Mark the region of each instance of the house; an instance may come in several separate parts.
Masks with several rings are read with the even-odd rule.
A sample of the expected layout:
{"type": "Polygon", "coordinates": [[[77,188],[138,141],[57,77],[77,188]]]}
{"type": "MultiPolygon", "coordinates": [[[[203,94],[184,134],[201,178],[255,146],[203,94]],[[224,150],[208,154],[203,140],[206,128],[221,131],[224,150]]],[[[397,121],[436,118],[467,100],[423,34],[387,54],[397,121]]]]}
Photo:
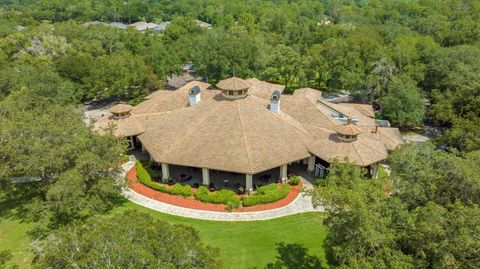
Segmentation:
{"type": "Polygon", "coordinates": [[[164,22],[163,22],[159,24],[153,29],[155,32],[159,32],[164,31],[171,22],[172,21],[166,21],[164,22]]]}
{"type": "Polygon", "coordinates": [[[372,107],[367,105],[336,104],[323,100],[320,91],[308,88],[297,89],[292,96],[282,94],[283,86],[254,79],[244,79],[233,77],[217,83],[215,87],[207,83],[197,81],[193,81],[174,91],[159,90],[146,97],[145,101],[134,107],[122,103],[110,108],[113,116],[100,118],[94,125],[94,129],[100,132],[112,131],[115,135],[128,138],[132,148],[137,147],[141,148],[157,163],[162,167],[162,179],[169,179],[171,166],[187,167],[202,170],[203,184],[209,184],[211,171],[219,171],[244,175],[245,185],[248,190],[252,189],[254,180],[267,171],[274,171],[284,181],[292,164],[302,165],[306,171],[320,175],[329,164],[335,160],[343,162],[348,160],[368,169],[375,177],[379,162],[387,158],[388,152],[403,142],[400,132],[395,128],[376,126],[372,107]]]}
{"type": "Polygon", "coordinates": [[[143,32],[149,29],[154,29],[159,26],[158,25],[154,23],[140,22],[136,22],[134,23],[129,25],[129,26],[134,28],[139,31],[143,32]]]}
{"type": "Polygon", "coordinates": [[[90,22],[86,22],[82,24],[82,26],[87,27],[98,25],[107,25],[106,23],[99,21],[88,21],[90,22]]]}
{"type": "Polygon", "coordinates": [[[124,24],[120,22],[113,22],[109,24],[111,25],[109,26],[123,30],[127,29],[127,25],[124,24]]]}
{"type": "Polygon", "coordinates": [[[203,28],[204,29],[212,29],[213,27],[213,25],[209,23],[196,19],[195,21],[199,27],[203,28]]]}

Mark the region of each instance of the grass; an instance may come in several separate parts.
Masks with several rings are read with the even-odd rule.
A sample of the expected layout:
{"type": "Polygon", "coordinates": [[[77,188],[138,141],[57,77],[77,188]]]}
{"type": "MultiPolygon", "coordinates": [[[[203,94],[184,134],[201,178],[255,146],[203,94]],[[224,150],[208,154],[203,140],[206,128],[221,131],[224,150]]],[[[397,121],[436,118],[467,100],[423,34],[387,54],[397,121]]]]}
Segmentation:
{"type": "MultiPolygon", "coordinates": [[[[322,223],[324,215],[320,213],[307,213],[266,221],[244,222],[224,222],[206,221],[186,218],[160,213],[140,206],[130,202],[125,203],[113,209],[109,214],[119,213],[129,209],[133,209],[151,214],[155,218],[176,224],[182,224],[194,227],[198,231],[203,242],[211,246],[219,248],[219,256],[225,268],[251,268],[255,267],[262,268],[269,262],[274,262],[277,254],[275,245],[281,242],[287,243],[299,243],[308,249],[308,254],[317,256],[326,265],[323,244],[327,232],[322,223]]],[[[13,259],[9,264],[17,264],[21,268],[30,268],[30,263],[33,256],[30,247],[30,238],[27,233],[35,224],[22,221],[13,214],[0,214],[0,250],[7,249],[13,252],[13,259]]],[[[0,195],[0,209],[7,207],[14,210],[14,205],[6,205],[0,195]]]]}

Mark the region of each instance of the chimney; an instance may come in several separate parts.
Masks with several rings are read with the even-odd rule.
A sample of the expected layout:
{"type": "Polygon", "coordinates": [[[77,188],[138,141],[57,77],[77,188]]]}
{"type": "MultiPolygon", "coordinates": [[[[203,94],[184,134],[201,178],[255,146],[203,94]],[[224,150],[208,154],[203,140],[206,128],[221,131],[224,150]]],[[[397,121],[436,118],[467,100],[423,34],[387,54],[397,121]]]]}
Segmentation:
{"type": "Polygon", "coordinates": [[[188,93],[189,99],[189,105],[192,107],[198,104],[201,100],[201,94],[200,92],[201,90],[199,86],[193,86],[189,91],[189,95],[188,93]]]}
{"type": "Polygon", "coordinates": [[[281,95],[279,91],[274,91],[271,97],[270,106],[269,104],[270,111],[277,113],[281,112],[280,111],[280,97],[281,95]]]}

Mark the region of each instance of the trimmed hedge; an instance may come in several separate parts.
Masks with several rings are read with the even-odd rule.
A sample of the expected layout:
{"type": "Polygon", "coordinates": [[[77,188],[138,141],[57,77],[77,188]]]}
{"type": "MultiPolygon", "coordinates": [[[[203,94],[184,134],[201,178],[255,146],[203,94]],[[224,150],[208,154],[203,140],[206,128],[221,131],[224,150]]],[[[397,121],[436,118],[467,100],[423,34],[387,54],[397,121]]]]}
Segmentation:
{"type": "Polygon", "coordinates": [[[139,161],[137,161],[136,164],[137,176],[137,180],[141,183],[155,190],[174,195],[179,195],[185,197],[189,197],[193,195],[192,189],[190,185],[184,185],[177,183],[172,188],[168,188],[163,184],[152,181],[150,175],[147,171],[139,161]]]}
{"type": "Polygon", "coordinates": [[[240,204],[240,199],[236,194],[236,193],[231,190],[226,189],[222,189],[218,191],[211,193],[207,187],[201,185],[195,193],[195,198],[200,201],[208,203],[217,204],[223,204],[227,205],[228,204],[232,207],[238,207],[240,204]]]}
{"type": "MultiPolygon", "coordinates": [[[[199,187],[194,195],[195,199],[207,203],[228,205],[229,210],[238,207],[242,203],[244,207],[275,202],[286,197],[290,191],[291,187],[289,184],[284,184],[279,188],[276,183],[275,183],[260,187],[259,187],[254,195],[240,199],[233,190],[224,189],[214,192],[210,192],[208,188],[204,186],[199,187]]],[[[137,175],[137,180],[141,183],[155,190],[174,195],[179,195],[185,197],[189,197],[193,195],[192,189],[190,185],[184,185],[177,183],[173,187],[169,188],[164,184],[153,182],[150,175],[141,163],[137,161],[136,165],[137,175]]]]}
{"type": "Polygon", "coordinates": [[[285,184],[280,188],[277,187],[277,184],[273,183],[265,186],[259,187],[254,195],[245,197],[244,196],[242,202],[244,207],[254,206],[254,205],[271,203],[282,199],[286,197],[290,191],[291,187],[289,184],[285,184]]]}

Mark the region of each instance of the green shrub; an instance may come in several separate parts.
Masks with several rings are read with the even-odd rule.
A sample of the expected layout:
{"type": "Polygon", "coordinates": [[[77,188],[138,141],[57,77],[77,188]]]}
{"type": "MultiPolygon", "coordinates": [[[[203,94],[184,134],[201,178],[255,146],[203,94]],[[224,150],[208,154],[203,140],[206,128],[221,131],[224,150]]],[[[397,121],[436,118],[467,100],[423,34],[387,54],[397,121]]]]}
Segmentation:
{"type": "Polygon", "coordinates": [[[230,207],[234,208],[239,206],[240,204],[240,200],[238,196],[233,191],[226,189],[224,189],[211,193],[206,186],[202,186],[198,188],[198,189],[195,193],[195,198],[200,201],[208,203],[217,204],[223,204],[227,205],[230,204],[230,207]]]}
{"type": "Polygon", "coordinates": [[[140,183],[145,184],[152,180],[151,179],[150,175],[139,160],[138,162],[137,160],[136,165],[137,179],[140,183]]]}
{"type": "Polygon", "coordinates": [[[237,203],[232,201],[227,201],[225,208],[228,212],[232,212],[233,210],[234,209],[239,207],[240,206],[240,202],[237,203]]]}
{"type": "Polygon", "coordinates": [[[138,160],[136,164],[137,174],[137,180],[141,183],[155,190],[174,195],[179,195],[185,197],[189,197],[193,195],[192,189],[190,185],[184,185],[177,183],[172,188],[168,188],[165,184],[158,183],[151,180],[151,176],[138,160]]]}
{"type": "Polygon", "coordinates": [[[256,193],[251,196],[243,197],[242,203],[244,207],[253,206],[253,205],[264,204],[275,202],[282,199],[286,197],[290,191],[291,187],[289,184],[284,184],[282,187],[278,188],[276,184],[274,183],[258,188],[256,193]]]}
{"type": "Polygon", "coordinates": [[[186,197],[192,196],[193,193],[192,190],[191,186],[186,184],[187,185],[183,185],[178,183],[171,188],[170,189],[166,188],[166,192],[170,193],[171,194],[178,195],[186,197]]]}
{"type": "Polygon", "coordinates": [[[289,179],[289,184],[292,185],[298,185],[300,182],[300,177],[296,176],[291,176],[289,179]]]}
{"type": "Polygon", "coordinates": [[[160,178],[160,173],[156,170],[150,167],[147,167],[146,170],[149,174],[151,178],[160,178]]]}

